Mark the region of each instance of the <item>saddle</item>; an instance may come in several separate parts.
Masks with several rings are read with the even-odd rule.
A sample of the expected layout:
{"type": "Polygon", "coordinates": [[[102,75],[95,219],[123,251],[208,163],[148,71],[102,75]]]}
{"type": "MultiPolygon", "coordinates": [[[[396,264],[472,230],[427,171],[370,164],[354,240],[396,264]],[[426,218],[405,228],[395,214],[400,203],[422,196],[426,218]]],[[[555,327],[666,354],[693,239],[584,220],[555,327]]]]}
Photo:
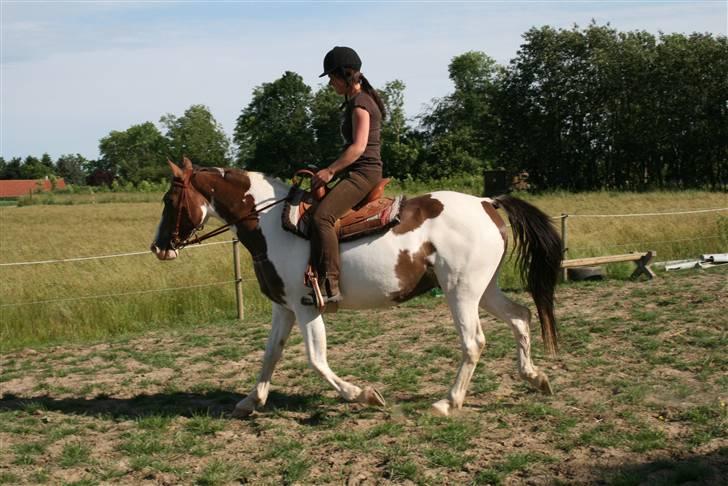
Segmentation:
{"type": "MultiPolygon", "coordinates": [[[[383,197],[384,188],[391,179],[384,179],[359,203],[336,222],[335,228],[340,242],[351,241],[366,236],[383,232],[400,222],[399,215],[403,200],[403,196],[398,196],[394,198],[383,197]]],[[[284,229],[306,239],[310,239],[310,227],[311,209],[323,198],[322,194],[315,195],[310,191],[303,190],[298,185],[294,185],[291,189],[283,208],[282,217],[282,224],[284,229]]]]}

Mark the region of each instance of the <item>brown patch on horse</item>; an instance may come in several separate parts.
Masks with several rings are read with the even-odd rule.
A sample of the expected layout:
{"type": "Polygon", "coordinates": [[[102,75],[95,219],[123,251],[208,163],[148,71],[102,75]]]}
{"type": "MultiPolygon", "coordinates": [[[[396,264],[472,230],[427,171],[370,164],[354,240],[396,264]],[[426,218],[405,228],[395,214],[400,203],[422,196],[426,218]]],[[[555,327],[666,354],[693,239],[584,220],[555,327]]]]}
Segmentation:
{"type": "MultiPolygon", "coordinates": [[[[216,211],[225,221],[230,222],[238,221],[252,212],[256,204],[254,197],[246,193],[251,185],[250,180],[246,172],[238,169],[226,169],[222,177],[217,169],[201,170],[197,172],[195,187],[214,205],[216,211]]],[[[252,256],[255,274],[258,281],[261,292],[274,302],[283,304],[285,295],[284,284],[272,262],[267,257],[267,243],[256,218],[252,217],[237,224],[237,236],[239,240],[252,256]]]]}
{"type": "Polygon", "coordinates": [[[420,227],[427,219],[431,219],[436,217],[443,211],[444,207],[440,201],[428,194],[426,195],[408,199],[404,203],[400,215],[401,222],[391,230],[393,233],[399,235],[412,231],[420,227]]]}
{"type": "Polygon", "coordinates": [[[437,286],[438,283],[427,257],[433,254],[436,250],[433,244],[429,242],[424,242],[419,250],[412,254],[409,250],[401,250],[399,254],[397,263],[394,270],[399,282],[399,290],[390,294],[390,298],[396,302],[403,302],[419,295],[437,286]]]}
{"type": "Polygon", "coordinates": [[[499,214],[492,203],[488,201],[482,201],[482,205],[485,211],[499,230],[504,241],[504,243],[507,243],[507,233],[506,229],[507,227],[504,221],[499,214]]]}

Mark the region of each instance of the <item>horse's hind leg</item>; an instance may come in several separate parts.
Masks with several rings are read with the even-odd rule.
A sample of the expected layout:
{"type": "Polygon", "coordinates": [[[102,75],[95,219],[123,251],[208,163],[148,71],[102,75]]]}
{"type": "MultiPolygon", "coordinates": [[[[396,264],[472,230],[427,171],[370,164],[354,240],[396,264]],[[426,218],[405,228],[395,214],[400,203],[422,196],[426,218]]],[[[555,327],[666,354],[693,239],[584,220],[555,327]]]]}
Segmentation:
{"type": "Polygon", "coordinates": [[[384,406],[385,402],[379,392],[372,388],[362,389],[338,377],[330,368],[327,361],[327,346],[325,326],[322,316],[308,307],[302,307],[297,312],[297,317],[304,341],[306,353],[310,364],[339,394],[344,400],[374,405],[384,406]]]}
{"type": "Polygon", "coordinates": [[[552,391],[547,376],[533,364],[530,352],[530,325],[531,314],[528,308],[512,301],[505,296],[494,282],[489,285],[480,301],[480,306],[495,316],[507,322],[511,328],[515,338],[517,346],[518,369],[520,376],[534,387],[544,393],[551,395],[552,391]]]}
{"type": "Polygon", "coordinates": [[[272,327],[268,338],[258,382],[248,396],[237,404],[233,412],[234,417],[245,417],[251,414],[255,409],[263,406],[267,400],[271,379],[274,369],[282,354],[283,348],[290,334],[292,327],[295,322],[295,316],[293,312],[277,304],[273,304],[272,327]]]}
{"type": "Polygon", "coordinates": [[[462,353],[461,363],[456,376],[455,382],[450,390],[448,398],[439,401],[433,404],[433,409],[438,413],[445,416],[449,415],[452,409],[458,409],[462,407],[473,373],[485,344],[485,338],[480,323],[478,312],[478,294],[468,290],[462,290],[457,288],[446,292],[448,303],[457,329],[460,337],[462,353]]]}

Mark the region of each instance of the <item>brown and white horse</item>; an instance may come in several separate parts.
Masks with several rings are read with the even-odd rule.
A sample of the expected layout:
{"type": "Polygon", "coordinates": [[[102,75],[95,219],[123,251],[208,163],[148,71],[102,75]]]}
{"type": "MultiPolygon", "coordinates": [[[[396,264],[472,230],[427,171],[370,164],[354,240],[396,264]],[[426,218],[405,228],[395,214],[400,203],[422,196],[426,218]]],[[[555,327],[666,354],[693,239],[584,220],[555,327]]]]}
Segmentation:
{"type": "MultiPolygon", "coordinates": [[[[552,392],[546,375],[533,364],[530,353],[530,309],[508,299],[497,286],[498,271],[506,252],[506,226],[496,210],[500,206],[508,214],[518,250],[518,265],[537,306],[546,350],[556,352],[556,332],[553,308],[553,294],[561,258],[561,240],[546,215],[532,205],[513,197],[481,198],[454,192],[442,191],[407,199],[403,206],[400,223],[382,234],[341,244],[341,289],[344,299],[339,308],[370,308],[396,305],[437,286],[442,288],[460,338],[462,357],[455,381],[447,397],[433,404],[434,411],[445,416],[462,407],[468,386],[485,343],[479,317],[479,307],[509,323],[515,337],[519,372],[522,378],[544,393],[552,392]]],[[[252,255],[256,276],[262,292],[273,302],[272,323],[258,382],[249,394],[235,406],[234,415],[243,418],[264,405],[268,396],[271,377],[293,325],[297,322],[302,334],[309,363],[345,400],[375,405],[385,405],[382,396],[371,387],[363,389],[340,378],[329,368],[323,315],[315,307],[302,305],[301,298],[312,291],[302,283],[309,256],[309,242],[283,229],[281,224],[282,206],[274,203],[287,197],[290,186],[263,174],[235,169],[194,168],[186,158],[182,169],[170,162],[174,177],[171,189],[165,194],[162,218],[151,249],[160,260],[170,260],[177,257],[179,249],[212,214],[230,224],[242,243],[252,255]]]]}

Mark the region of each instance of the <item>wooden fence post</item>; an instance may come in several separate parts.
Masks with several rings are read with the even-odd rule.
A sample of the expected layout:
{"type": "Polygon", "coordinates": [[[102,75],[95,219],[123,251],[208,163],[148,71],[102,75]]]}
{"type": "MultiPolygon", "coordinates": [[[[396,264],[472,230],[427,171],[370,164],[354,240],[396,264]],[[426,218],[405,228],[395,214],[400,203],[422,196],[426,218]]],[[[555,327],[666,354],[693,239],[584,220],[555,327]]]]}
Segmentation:
{"type": "MultiPolygon", "coordinates": [[[[561,213],[561,229],[562,251],[562,259],[566,260],[568,251],[568,226],[567,222],[568,214],[566,213],[561,213]]],[[[562,278],[565,283],[568,279],[567,268],[563,268],[562,273],[562,278]]]]}
{"type": "Polygon", "coordinates": [[[238,240],[234,238],[232,241],[233,247],[234,268],[235,276],[235,284],[237,308],[238,320],[244,320],[244,308],[243,297],[242,278],[240,264],[240,254],[238,240]]]}

